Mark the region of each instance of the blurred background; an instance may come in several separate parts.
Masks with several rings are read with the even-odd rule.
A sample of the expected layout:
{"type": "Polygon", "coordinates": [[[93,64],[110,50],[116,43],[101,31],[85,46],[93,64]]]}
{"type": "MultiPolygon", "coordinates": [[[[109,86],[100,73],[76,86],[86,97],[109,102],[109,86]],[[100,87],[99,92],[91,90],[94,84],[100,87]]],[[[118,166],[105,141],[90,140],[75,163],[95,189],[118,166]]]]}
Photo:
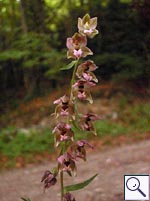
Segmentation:
{"type": "MultiPolygon", "coordinates": [[[[105,119],[96,123],[101,146],[110,145],[116,145],[128,141],[146,139],[150,137],[150,104],[149,100],[150,90],[150,0],[31,0],[0,0],[0,114],[0,164],[1,168],[15,167],[21,167],[28,163],[40,162],[45,158],[51,157],[49,153],[53,153],[53,136],[50,134],[54,124],[53,118],[49,115],[54,111],[53,101],[64,94],[68,89],[68,85],[72,71],[60,71],[60,68],[71,62],[66,57],[66,38],[72,36],[77,30],[77,19],[88,13],[93,17],[98,17],[98,29],[100,33],[93,39],[88,41],[88,47],[94,52],[94,56],[90,57],[99,67],[95,74],[99,79],[99,85],[94,89],[93,96],[95,100],[93,105],[86,105],[80,102],[80,106],[86,111],[87,106],[88,110],[103,115],[105,119]]],[[[92,140],[92,136],[88,137],[92,140]]]]}

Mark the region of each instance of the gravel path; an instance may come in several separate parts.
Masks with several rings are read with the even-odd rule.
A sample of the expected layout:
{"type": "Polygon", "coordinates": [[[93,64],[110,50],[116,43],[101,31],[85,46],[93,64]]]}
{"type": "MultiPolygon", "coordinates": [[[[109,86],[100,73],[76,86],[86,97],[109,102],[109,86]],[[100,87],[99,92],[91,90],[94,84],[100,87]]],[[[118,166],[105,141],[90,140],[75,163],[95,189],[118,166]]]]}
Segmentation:
{"type": "MultiPolygon", "coordinates": [[[[66,175],[66,180],[67,184],[71,183],[69,184],[80,182],[92,176],[96,173],[98,173],[97,178],[88,186],[83,190],[72,192],[75,196],[77,201],[123,201],[123,178],[124,174],[150,174],[150,140],[146,141],[143,141],[139,143],[128,145],[124,145],[119,147],[101,151],[96,151],[89,154],[87,162],[80,162],[80,168],[78,167],[78,176],[74,178],[71,178],[66,175]]],[[[43,193],[43,187],[40,181],[42,175],[45,170],[54,166],[54,161],[49,163],[45,162],[45,164],[34,166],[36,165],[29,166],[25,168],[9,171],[2,172],[0,175],[0,201],[21,201],[19,197],[29,197],[33,201],[60,201],[59,186],[58,184],[51,188],[46,191],[46,193],[43,193]]]]}

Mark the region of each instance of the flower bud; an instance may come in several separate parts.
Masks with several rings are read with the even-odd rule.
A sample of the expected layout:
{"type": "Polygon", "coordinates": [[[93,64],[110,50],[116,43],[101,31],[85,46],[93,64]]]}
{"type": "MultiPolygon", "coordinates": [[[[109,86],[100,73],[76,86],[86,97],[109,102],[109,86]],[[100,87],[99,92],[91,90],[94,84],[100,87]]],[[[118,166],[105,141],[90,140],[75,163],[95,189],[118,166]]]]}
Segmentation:
{"type": "Polygon", "coordinates": [[[76,201],[74,197],[71,193],[67,192],[69,193],[67,193],[63,196],[63,200],[61,201],[76,201]]]}
{"type": "Polygon", "coordinates": [[[41,180],[41,182],[44,182],[44,187],[45,189],[51,187],[51,186],[56,184],[57,180],[54,174],[52,173],[48,170],[46,170],[41,180]]]}

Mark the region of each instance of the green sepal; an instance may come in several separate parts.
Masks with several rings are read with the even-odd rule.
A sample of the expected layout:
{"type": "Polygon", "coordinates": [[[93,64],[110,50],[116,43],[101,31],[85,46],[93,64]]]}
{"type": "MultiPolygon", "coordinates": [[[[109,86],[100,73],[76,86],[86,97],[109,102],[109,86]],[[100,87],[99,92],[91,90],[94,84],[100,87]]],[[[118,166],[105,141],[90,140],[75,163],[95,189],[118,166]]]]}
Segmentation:
{"type": "Polygon", "coordinates": [[[87,14],[85,16],[84,14],[83,21],[84,25],[85,23],[90,21],[90,16],[91,15],[87,14]]]}
{"type": "Polygon", "coordinates": [[[90,183],[92,182],[92,180],[99,174],[96,174],[89,179],[84,181],[84,182],[72,185],[64,187],[64,192],[66,193],[71,191],[75,191],[81,189],[85,187],[90,183]]]}
{"type": "Polygon", "coordinates": [[[54,169],[53,167],[51,171],[54,176],[57,176],[58,172],[58,168],[54,167],[54,169]]]}
{"type": "Polygon", "coordinates": [[[67,171],[67,173],[71,178],[72,176],[72,175],[70,171],[67,171]]]}
{"type": "Polygon", "coordinates": [[[21,197],[22,200],[25,201],[32,201],[28,198],[25,198],[21,197]]]}
{"type": "Polygon", "coordinates": [[[61,149],[60,154],[59,152],[59,156],[63,155],[67,150],[69,145],[70,145],[68,140],[68,142],[64,141],[65,142],[61,142],[59,145],[59,146],[61,149]]]}
{"type": "Polygon", "coordinates": [[[64,152],[63,146],[61,144],[61,149],[59,155],[59,156],[63,155],[63,150],[64,152]]]}
{"type": "Polygon", "coordinates": [[[77,62],[76,60],[74,61],[73,61],[66,66],[61,68],[60,70],[67,70],[72,68],[77,62]]]}

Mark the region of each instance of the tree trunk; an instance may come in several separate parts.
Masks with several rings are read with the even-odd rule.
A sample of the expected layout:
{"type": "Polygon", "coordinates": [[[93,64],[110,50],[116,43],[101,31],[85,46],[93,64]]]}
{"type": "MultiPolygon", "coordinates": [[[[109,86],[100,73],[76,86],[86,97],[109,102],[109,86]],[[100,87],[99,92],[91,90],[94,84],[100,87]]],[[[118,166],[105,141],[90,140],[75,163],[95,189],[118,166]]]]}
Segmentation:
{"type": "MultiPolygon", "coordinates": [[[[46,17],[44,7],[45,9],[45,5],[44,0],[21,0],[20,2],[20,6],[22,17],[21,19],[22,23],[22,28],[24,33],[27,34],[31,32],[37,33],[38,34],[47,32],[45,22],[46,17]]],[[[34,96],[34,95],[38,95],[40,90],[40,66],[33,66],[33,67],[26,69],[24,69],[24,83],[27,93],[27,98],[30,98],[34,96]]]]}
{"type": "Polygon", "coordinates": [[[39,33],[42,33],[46,31],[45,20],[46,17],[44,7],[45,9],[45,5],[44,0],[21,0],[21,9],[23,22],[24,26],[26,23],[27,29],[29,32],[32,31],[39,33]]]}
{"type": "Polygon", "coordinates": [[[24,69],[24,84],[27,91],[27,95],[26,98],[29,99],[33,97],[34,96],[38,96],[40,93],[40,85],[39,87],[40,79],[40,73],[38,68],[32,68],[28,69],[24,69]]]}
{"type": "Polygon", "coordinates": [[[24,10],[22,0],[20,3],[21,17],[21,21],[22,29],[25,35],[26,33],[27,35],[28,29],[28,28],[27,24],[24,10]]]}

